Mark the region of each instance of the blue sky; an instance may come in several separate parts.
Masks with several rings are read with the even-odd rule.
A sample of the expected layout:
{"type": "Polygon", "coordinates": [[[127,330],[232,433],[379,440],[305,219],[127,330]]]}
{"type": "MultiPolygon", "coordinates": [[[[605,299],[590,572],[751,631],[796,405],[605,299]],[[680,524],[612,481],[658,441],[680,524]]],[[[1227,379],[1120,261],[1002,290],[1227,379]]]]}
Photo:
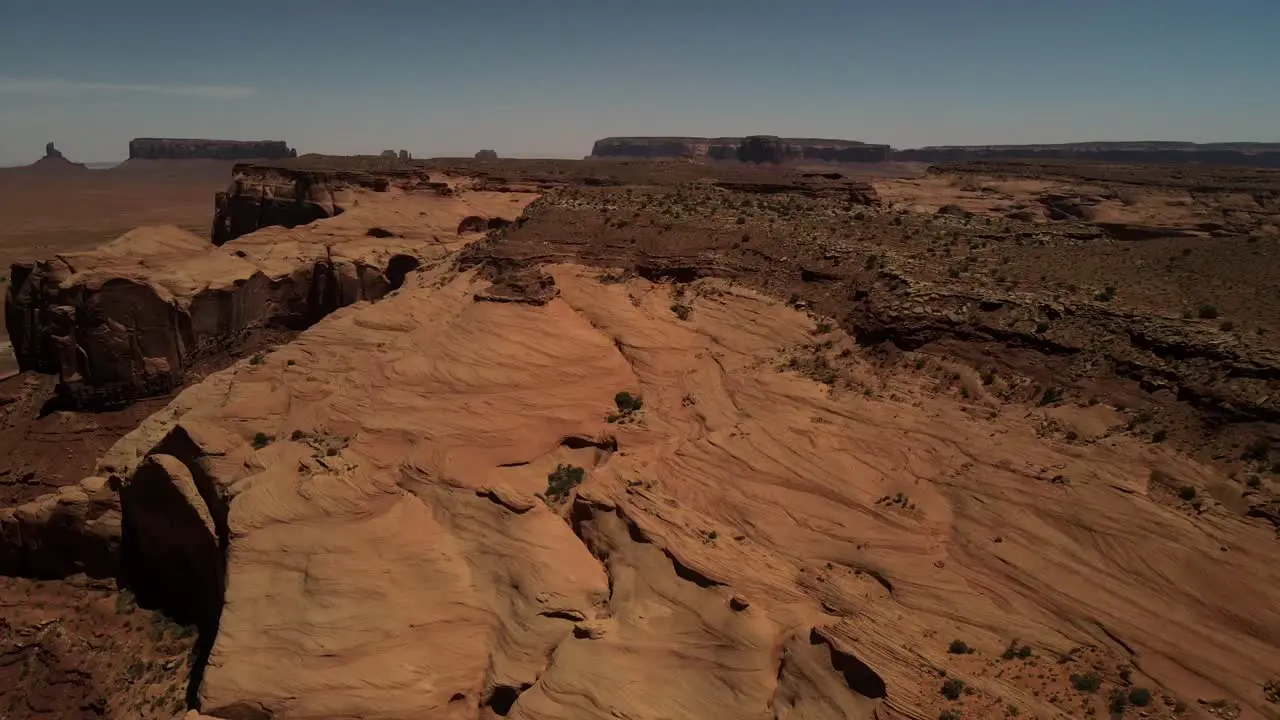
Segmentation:
{"type": "Polygon", "coordinates": [[[491,146],[504,155],[581,157],[594,140],[607,135],[730,135],[756,133],[847,138],[905,146],[1133,139],[1280,141],[1280,0],[882,0],[878,2],[811,0],[418,0],[199,2],[0,0],[0,165],[32,161],[49,140],[79,162],[121,159],[132,136],[165,136],[287,140],[301,151],[352,153],[404,147],[419,156],[468,153],[491,146]]]}

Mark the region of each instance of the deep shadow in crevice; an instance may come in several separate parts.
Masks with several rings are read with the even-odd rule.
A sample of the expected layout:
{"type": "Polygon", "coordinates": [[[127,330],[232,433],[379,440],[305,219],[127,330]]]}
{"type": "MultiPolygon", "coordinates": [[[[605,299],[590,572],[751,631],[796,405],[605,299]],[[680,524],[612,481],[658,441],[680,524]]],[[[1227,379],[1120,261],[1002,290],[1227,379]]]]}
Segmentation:
{"type": "Polygon", "coordinates": [[[517,688],[509,685],[497,685],[482,705],[488,707],[497,715],[505,717],[509,714],[521,694],[532,685],[525,684],[517,688]]]}
{"type": "Polygon", "coordinates": [[[865,697],[876,699],[884,698],[887,694],[887,687],[882,677],[851,653],[839,649],[815,628],[811,630],[810,643],[814,645],[823,644],[829,648],[832,667],[842,675],[849,689],[865,697]]]}
{"type": "Polygon", "coordinates": [[[420,267],[420,261],[411,255],[397,254],[390,258],[386,271],[386,277],[392,291],[396,290],[402,287],[409,272],[416,270],[420,267]]]}

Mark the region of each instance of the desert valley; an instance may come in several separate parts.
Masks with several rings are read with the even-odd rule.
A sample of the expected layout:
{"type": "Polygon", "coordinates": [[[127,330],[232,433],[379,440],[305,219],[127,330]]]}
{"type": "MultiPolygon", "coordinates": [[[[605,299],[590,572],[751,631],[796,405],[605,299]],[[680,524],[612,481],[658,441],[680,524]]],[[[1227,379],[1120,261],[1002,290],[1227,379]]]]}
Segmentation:
{"type": "Polygon", "coordinates": [[[33,166],[0,169],[0,240],[7,333],[0,372],[0,718],[220,718],[224,720],[474,718],[780,719],[1280,718],[1280,239],[1280,145],[1139,143],[900,149],[845,140],[749,138],[603,138],[585,160],[511,160],[486,149],[471,159],[297,154],[284,143],[136,139],[123,165],[89,170],[50,146],[33,166]]]}

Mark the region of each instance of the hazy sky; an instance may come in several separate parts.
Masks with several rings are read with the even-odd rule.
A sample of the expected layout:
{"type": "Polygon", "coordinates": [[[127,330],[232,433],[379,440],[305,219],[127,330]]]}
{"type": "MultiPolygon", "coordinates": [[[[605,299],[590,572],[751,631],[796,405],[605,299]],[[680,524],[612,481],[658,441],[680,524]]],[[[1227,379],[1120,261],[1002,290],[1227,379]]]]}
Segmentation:
{"type": "Polygon", "coordinates": [[[420,156],[464,154],[489,146],[505,155],[582,157],[596,138],[612,135],[732,135],[757,133],[848,138],[899,146],[1142,139],[1280,141],[1280,0],[625,0],[257,0],[253,2],[0,0],[0,165],[33,161],[50,139],[74,161],[123,159],[129,138],[140,136],[283,139],[303,152],[355,153],[402,147],[420,156]]]}

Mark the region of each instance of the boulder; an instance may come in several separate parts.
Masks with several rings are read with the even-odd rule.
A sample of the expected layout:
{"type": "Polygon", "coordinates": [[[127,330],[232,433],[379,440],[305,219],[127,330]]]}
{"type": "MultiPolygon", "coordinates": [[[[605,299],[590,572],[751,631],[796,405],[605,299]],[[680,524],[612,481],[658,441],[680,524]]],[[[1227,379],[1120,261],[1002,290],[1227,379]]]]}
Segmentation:
{"type": "Polygon", "coordinates": [[[222,601],[225,561],[222,548],[224,542],[188,468],[174,456],[155,454],[144,459],[132,478],[121,488],[122,524],[121,555],[121,574],[125,584],[134,590],[141,604],[162,609],[175,620],[207,630],[215,629],[222,601]]]}

